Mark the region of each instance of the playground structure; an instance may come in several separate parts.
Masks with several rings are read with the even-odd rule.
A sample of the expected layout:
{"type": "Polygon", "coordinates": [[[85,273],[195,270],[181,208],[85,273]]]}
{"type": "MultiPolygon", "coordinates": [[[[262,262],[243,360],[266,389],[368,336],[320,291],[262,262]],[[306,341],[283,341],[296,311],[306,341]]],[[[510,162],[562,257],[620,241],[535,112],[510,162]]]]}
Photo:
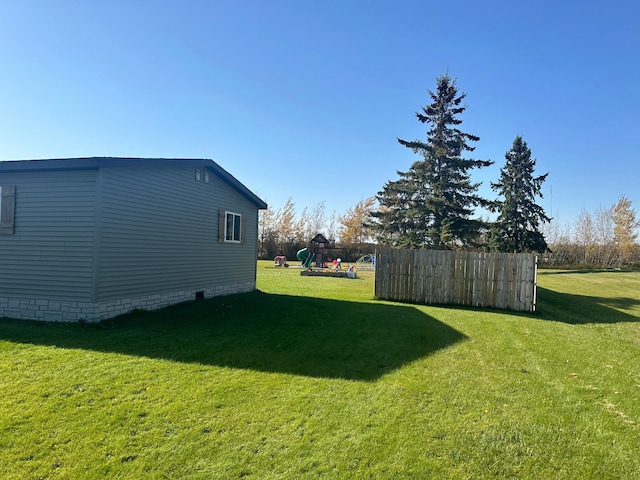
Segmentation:
{"type": "Polygon", "coordinates": [[[326,265],[326,261],[328,257],[328,252],[333,248],[334,244],[325,238],[322,234],[318,233],[313,237],[309,243],[309,246],[298,251],[296,255],[301,262],[302,268],[307,269],[314,267],[322,268],[326,265]]]}
{"type": "Polygon", "coordinates": [[[316,234],[309,243],[309,246],[298,251],[296,255],[301,264],[301,276],[321,276],[340,277],[355,278],[356,274],[356,270],[353,266],[343,272],[340,259],[334,259],[330,268],[327,263],[331,261],[328,254],[335,247],[334,243],[328,240],[321,234],[316,234]]]}
{"type": "Polygon", "coordinates": [[[315,254],[307,247],[298,251],[296,255],[301,262],[301,268],[310,268],[311,264],[315,257],[315,254]]]}
{"type": "Polygon", "coordinates": [[[281,255],[274,257],[274,267],[287,267],[289,266],[286,260],[286,257],[282,255],[281,255]]]}
{"type": "Polygon", "coordinates": [[[355,265],[358,270],[375,270],[375,254],[366,254],[358,259],[355,264],[355,265]]]}

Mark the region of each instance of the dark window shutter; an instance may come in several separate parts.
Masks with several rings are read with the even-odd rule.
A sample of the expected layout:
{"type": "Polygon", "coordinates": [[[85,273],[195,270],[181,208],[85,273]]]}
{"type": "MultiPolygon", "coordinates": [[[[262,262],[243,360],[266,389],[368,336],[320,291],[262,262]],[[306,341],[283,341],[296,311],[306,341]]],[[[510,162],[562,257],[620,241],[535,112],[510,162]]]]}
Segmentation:
{"type": "Polygon", "coordinates": [[[218,227],[219,225],[218,242],[220,242],[221,243],[225,241],[225,223],[226,221],[225,216],[225,212],[223,209],[219,209],[219,218],[218,227]]]}
{"type": "Polygon", "coordinates": [[[2,186],[2,193],[0,217],[0,235],[14,235],[14,223],[15,201],[15,194],[16,190],[15,186],[2,186]]]}
{"type": "Polygon", "coordinates": [[[241,214],[241,244],[246,244],[246,220],[247,216],[243,214],[242,216],[241,214]]]}

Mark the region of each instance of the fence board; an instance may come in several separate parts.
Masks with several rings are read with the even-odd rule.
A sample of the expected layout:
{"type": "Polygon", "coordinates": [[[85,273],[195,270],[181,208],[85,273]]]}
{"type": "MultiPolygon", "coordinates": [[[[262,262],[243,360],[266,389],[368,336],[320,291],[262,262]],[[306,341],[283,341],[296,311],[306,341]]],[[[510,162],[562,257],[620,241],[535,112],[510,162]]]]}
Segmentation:
{"type": "Polygon", "coordinates": [[[404,302],[435,304],[454,304],[526,311],[535,311],[537,295],[537,257],[532,254],[520,254],[461,252],[426,250],[404,250],[383,248],[376,251],[374,296],[379,299],[404,302]]]}

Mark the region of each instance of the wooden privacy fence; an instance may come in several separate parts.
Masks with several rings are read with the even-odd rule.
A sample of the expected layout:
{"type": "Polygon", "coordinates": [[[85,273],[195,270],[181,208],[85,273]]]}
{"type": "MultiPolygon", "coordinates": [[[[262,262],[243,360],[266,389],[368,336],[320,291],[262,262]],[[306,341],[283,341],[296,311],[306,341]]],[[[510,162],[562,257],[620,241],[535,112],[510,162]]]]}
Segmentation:
{"type": "Polygon", "coordinates": [[[454,304],[534,312],[536,305],[536,291],[537,257],[533,254],[521,254],[460,252],[433,250],[402,250],[384,248],[376,250],[375,267],[375,297],[382,300],[432,304],[454,304]]]}

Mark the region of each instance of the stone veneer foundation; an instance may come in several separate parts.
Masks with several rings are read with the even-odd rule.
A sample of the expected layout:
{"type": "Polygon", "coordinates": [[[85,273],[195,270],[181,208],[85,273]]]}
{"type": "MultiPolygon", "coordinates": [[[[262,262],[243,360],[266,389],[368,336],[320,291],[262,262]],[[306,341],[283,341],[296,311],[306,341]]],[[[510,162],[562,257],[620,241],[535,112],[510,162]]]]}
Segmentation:
{"type": "Polygon", "coordinates": [[[232,294],[249,292],[255,290],[255,282],[246,282],[227,285],[223,285],[207,288],[196,288],[173,292],[118,299],[94,303],[88,302],[48,299],[35,299],[12,297],[0,297],[0,317],[5,317],[17,319],[62,322],[76,322],[80,321],[97,322],[136,310],[155,310],[198,298],[207,298],[232,294]]]}

